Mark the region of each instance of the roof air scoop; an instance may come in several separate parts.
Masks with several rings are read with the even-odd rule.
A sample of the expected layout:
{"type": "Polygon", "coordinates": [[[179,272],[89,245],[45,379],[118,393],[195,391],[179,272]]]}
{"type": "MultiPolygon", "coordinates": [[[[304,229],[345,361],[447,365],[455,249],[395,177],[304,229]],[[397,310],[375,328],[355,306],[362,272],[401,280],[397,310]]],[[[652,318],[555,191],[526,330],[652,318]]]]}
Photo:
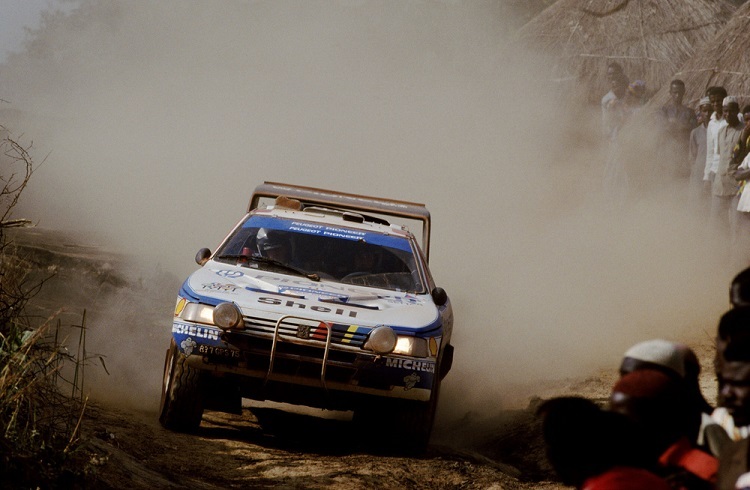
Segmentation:
{"type": "Polygon", "coordinates": [[[342,216],[343,220],[346,221],[358,223],[363,223],[364,221],[364,217],[360,214],[349,212],[344,212],[342,216]]]}

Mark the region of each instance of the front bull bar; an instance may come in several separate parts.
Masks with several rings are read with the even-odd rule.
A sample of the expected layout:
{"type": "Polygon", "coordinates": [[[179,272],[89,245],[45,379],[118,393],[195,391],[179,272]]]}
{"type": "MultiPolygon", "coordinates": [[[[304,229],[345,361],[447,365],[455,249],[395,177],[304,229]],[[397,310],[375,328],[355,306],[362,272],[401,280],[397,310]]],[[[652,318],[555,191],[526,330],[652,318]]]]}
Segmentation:
{"type": "MultiPolygon", "coordinates": [[[[269,363],[269,367],[263,382],[263,386],[265,387],[272,375],[277,346],[278,341],[281,340],[282,335],[280,332],[280,327],[283,322],[288,319],[293,319],[302,320],[307,322],[314,321],[309,318],[292,315],[286,315],[281,317],[276,321],[270,355],[269,363]]],[[[318,322],[318,327],[325,327],[327,332],[320,377],[321,386],[326,393],[328,393],[325,379],[328,356],[330,348],[332,336],[332,324],[325,322],[318,322]]]]}

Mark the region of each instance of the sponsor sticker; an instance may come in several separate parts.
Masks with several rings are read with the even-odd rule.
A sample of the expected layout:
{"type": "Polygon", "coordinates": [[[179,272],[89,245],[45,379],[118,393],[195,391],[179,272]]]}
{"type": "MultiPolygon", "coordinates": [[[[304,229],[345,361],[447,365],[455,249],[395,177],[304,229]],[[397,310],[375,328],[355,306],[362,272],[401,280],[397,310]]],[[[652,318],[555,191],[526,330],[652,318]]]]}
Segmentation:
{"type": "Polygon", "coordinates": [[[192,354],[192,352],[197,345],[197,344],[192,338],[188,337],[181,342],[180,345],[184,352],[187,358],[188,357],[192,354]]]}
{"type": "Polygon", "coordinates": [[[244,276],[244,274],[242,271],[232,270],[211,270],[220,277],[224,277],[232,279],[238,278],[244,276]]]}
{"type": "Polygon", "coordinates": [[[403,378],[403,380],[405,385],[404,387],[404,391],[407,391],[411,389],[421,380],[420,376],[413,372],[409,375],[403,378]]]}
{"type": "Polygon", "coordinates": [[[200,287],[204,290],[220,292],[229,293],[233,293],[240,289],[240,288],[233,284],[229,284],[217,282],[213,282],[209,283],[205,283],[200,287]]]}
{"type": "Polygon", "coordinates": [[[308,309],[312,311],[323,313],[331,313],[337,315],[347,316],[351,318],[356,318],[358,312],[354,310],[336,307],[328,307],[315,304],[311,305],[300,301],[288,300],[283,300],[279,298],[265,297],[259,297],[256,302],[268,305],[275,305],[284,306],[291,309],[300,310],[308,309]]]}
{"type": "Polygon", "coordinates": [[[219,341],[220,330],[208,327],[190,324],[178,322],[173,322],[172,332],[175,334],[179,334],[186,335],[200,339],[219,341]]]}
{"type": "Polygon", "coordinates": [[[431,373],[435,373],[435,363],[430,361],[425,361],[409,359],[393,358],[388,357],[386,360],[386,367],[399,369],[403,369],[422,372],[431,373]]]}
{"type": "Polygon", "coordinates": [[[347,333],[344,334],[344,336],[341,341],[343,343],[351,343],[352,340],[359,329],[360,328],[356,325],[350,325],[347,330],[347,333]]]}

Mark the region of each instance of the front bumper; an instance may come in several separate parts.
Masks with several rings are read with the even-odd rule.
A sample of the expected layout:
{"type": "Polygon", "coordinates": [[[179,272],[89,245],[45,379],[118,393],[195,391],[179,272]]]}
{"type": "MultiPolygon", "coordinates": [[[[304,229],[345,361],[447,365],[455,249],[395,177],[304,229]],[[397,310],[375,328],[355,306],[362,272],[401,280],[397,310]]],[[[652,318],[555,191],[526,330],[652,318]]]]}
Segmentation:
{"type": "Polygon", "coordinates": [[[215,327],[174,319],[172,331],[176,343],[185,355],[190,366],[219,375],[236,377],[245,397],[341,409],[354,408],[346,406],[366,403],[373,398],[391,398],[426,402],[430,400],[436,374],[436,358],[416,358],[394,355],[380,356],[361,348],[367,335],[356,326],[322,324],[306,318],[289,315],[274,321],[246,317],[246,330],[225,332],[215,327]]]}

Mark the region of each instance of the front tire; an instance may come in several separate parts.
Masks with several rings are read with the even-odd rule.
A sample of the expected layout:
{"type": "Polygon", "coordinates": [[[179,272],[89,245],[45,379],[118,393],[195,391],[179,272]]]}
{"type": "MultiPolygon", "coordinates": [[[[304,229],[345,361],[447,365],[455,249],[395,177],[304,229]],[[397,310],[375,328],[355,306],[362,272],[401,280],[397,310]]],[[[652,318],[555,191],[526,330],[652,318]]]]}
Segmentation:
{"type": "Polygon", "coordinates": [[[353,421],[361,432],[365,435],[373,435],[370,441],[377,449],[382,445],[385,449],[394,450],[409,455],[423,455],[427,448],[433,427],[439,396],[440,381],[436,379],[430,400],[425,402],[402,400],[393,400],[370,403],[354,411],[353,421]]]}
{"type": "Polygon", "coordinates": [[[204,373],[198,369],[192,368],[187,364],[187,358],[177,347],[173,338],[166,353],[159,420],[161,424],[168,429],[181,432],[189,432],[197,430],[202,418],[204,407],[204,373]]]}

